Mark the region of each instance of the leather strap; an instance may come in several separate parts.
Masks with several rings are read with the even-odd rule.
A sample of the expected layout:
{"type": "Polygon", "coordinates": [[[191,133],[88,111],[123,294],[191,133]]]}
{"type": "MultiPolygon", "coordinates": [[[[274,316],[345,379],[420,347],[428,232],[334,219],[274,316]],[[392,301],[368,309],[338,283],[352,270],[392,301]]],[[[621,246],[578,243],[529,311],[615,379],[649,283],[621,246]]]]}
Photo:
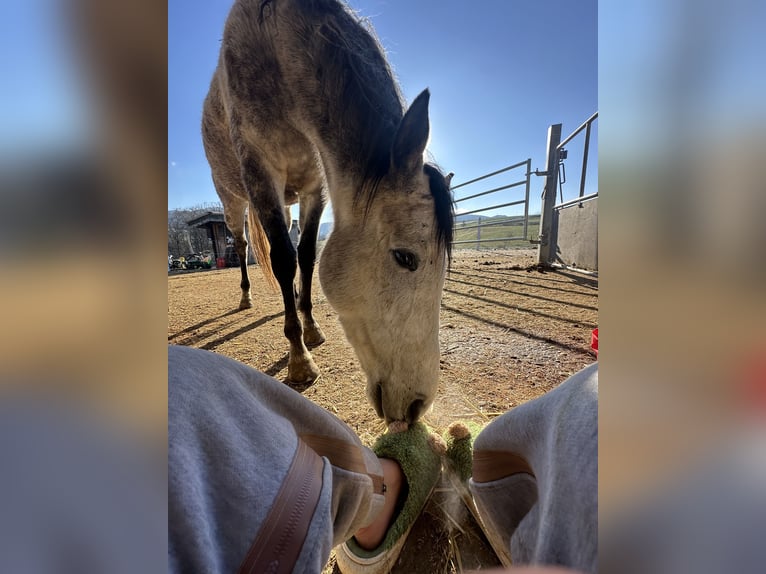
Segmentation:
{"type": "Polygon", "coordinates": [[[526,473],[534,476],[534,472],[526,459],[515,453],[505,451],[475,450],[473,456],[472,480],[477,483],[489,482],[520,473],[526,473]]]}
{"type": "Polygon", "coordinates": [[[295,455],[281,487],[268,514],[238,570],[239,574],[288,574],[292,572],[304,542],[321,493],[322,483],[323,460],[299,438],[295,455]]]}
{"type": "Polygon", "coordinates": [[[384,493],[383,477],[379,475],[369,474],[360,447],[356,444],[331,437],[301,433],[300,438],[308,444],[319,456],[327,457],[332,465],[351,472],[368,475],[372,480],[374,493],[379,494],[384,493]]]}

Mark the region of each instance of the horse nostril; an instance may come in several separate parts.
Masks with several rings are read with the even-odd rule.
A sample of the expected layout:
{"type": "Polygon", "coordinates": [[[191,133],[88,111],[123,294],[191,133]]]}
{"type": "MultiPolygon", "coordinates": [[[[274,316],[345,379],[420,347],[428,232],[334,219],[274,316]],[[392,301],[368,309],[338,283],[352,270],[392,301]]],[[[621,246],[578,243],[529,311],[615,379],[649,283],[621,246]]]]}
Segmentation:
{"type": "Polygon", "coordinates": [[[420,399],[417,399],[410,404],[407,413],[406,420],[408,424],[414,424],[423,413],[425,405],[424,401],[420,399]]]}
{"type": "Polygon", "coordinates": [[[382,397],[382,386],[379,382],[378,384],[376,384],[374,389],[372,398],[373,406],[379,418],[383,418],[382,397]]]}

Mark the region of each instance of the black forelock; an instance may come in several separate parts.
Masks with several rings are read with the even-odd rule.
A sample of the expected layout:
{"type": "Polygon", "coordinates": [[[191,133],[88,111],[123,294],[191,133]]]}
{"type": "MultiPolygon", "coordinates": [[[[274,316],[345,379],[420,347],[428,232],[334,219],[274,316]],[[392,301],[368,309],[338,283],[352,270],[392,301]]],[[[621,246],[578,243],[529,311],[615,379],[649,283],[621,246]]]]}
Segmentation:
{"type": "Polygon", "coordinates": [[[436,165],[429,163],[424,163],[424,171],[429,179],[429,183],[430,191],[434,201],[434,211],[436,223],[436,238],[441,248],[445,250],[448,260],[448,267],[451,266],[452,243],[454,236],[454,205],[450,188],[445,177],[436,165]]]}

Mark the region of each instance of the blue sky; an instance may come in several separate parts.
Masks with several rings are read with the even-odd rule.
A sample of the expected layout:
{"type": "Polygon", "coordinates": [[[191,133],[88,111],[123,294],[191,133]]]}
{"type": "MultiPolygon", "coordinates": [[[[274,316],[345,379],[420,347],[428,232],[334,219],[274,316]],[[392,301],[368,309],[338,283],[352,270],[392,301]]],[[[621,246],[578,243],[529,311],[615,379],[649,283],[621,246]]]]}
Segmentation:
{"type": "MultiPolygon", "coordinates": [[[[350,0],[349,4],[363,16],[370,17],[409,104],[425,86],[431,89],[429,153],[445,171],[454,171],[456,184],[531,157],[533,169],[544,169],[548,125],[561,122],[566,136],[597,110],[597,2],[593,0],[516,1],[484,0],[476,3],[436,0],[401,1],[385,0],[350,0]]],[[[230,0],[198,1],[170,0],[168,4],[168,205],[170,209],[217,201],[201,142],[199,125],[201,108],[218,55],[224,22],[231,4],[230,0]]],[[[568,163],[564,198],[577,196],[582,144],[572,143],[568,163]]],[[[597,128],[592,137],[587,191],[597,188],[597,128]]],[[[538,211],[543,178],[532,178],[531,211],[538,211]]],[[[516,171],[488,183],[493,187],[523,178],[523,174],[516,171]]],[[[460,205],[471,209],[480,204],[460,205]]],[[[488,188],[471,188],[474,193],[488,188]]],[[[332,215],[328,208],[324,221],[332,215]]],[[[496,198],[491,204],[507,200],[496,198]]]]}

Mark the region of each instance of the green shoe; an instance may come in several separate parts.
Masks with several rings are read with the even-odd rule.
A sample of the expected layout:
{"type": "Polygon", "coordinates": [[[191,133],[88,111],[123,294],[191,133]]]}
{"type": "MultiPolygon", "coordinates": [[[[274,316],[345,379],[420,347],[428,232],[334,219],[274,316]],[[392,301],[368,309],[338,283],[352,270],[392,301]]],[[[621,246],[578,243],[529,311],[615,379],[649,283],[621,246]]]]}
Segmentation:
{"type": "Polygon", "coordinates": [[[336,551],[336,558],[339,569],[344,574],[383,574],[389,572],[397,560],[410,531],[426,504],[439,478],[444,447],[440,436],[430,433],[424,423],[420,422],[410,426],[407,431],[394,433],[389,432],[379,437],[372,449],[378,457],[396,460],[400,465],[406,482],[400,495],[400,510],[388,530],[384,539],[376,549],[366,550],[359,546],[353,537],[338,547],[336,551]]]}
{"type": "Polygon", "coordinates": [[[479,513],[468,485],[468,481],[473,475],[473,446],[474,442],[484,427],[479,424],[472,422],[463,423],[457,422],[450,425],[444,435],[444,439],[447,445],[445,467],[445,474],[455,491],[460,497],[464,504],[486,536],[487,540],[498,558],[504,567],[508,568],[512,566],[510,555],[503,542],[493,531],[487,529],[479,513]]]}
{"type": "Polygon", "coordinates": [[[472,466],[473,442],[480,432],[482,427],[476,423],[470,422],[465,423],[459,422],[455,422],[450,425],[444,435],[444,440],[447,446],[446,451],[446,467],[450,471],[458,478],[461,483],[466,483],[472,475],[472,466]]]}

